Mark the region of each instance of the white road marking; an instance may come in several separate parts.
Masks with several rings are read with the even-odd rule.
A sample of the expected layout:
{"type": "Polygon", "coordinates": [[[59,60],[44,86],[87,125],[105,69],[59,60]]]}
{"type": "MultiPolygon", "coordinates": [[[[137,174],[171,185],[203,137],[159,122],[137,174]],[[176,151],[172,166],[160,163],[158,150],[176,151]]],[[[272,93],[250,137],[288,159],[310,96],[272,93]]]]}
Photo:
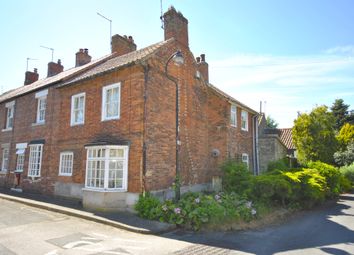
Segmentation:
{"type": "Polygon", "coordinates": [[[77,247],[75,246],[87,245],[91,245],[95,244],[95,243],[87,241],[74,241],[76,242],[71,242],[64,245],[63,248],[67,249],[71,249],[77,247]]]}

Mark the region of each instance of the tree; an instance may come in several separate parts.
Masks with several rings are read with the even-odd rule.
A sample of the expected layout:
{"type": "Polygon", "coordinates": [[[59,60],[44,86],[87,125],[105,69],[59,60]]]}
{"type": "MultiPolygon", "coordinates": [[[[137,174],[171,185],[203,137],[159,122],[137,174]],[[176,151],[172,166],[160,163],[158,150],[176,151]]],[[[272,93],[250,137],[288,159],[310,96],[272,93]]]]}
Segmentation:
{"type": "Polygon", "coordinates": [[[335,119],[335,129],[339,131],[344,124],[348,121],[349,114],[348,111],[349,105],[345,104],[343,99],[336,99],[331,108],[332,114],[334,115],[335,119]]]}
{"type": "Polygon", "coordinates": [[[346,165],[351,165],[354,161],[354,142],[350,142],[352,143],[349,143],[345,150],[334,153],[334,159],[337,165],[343,166],[346,165]]]}
{"type": "Polygon", "coordinates": [[[299,115],[297,119],[294,122],[294,126],[292,130],[293,140],[298,153],[298,159],[301,163],[305,163],[309,161],[315,161],[319,160],[326,163],[333,163],[333,155],[337,148],[337,141],[335,135],[335,127],[334,129],[335,118],[331,112],[329,112],[327,106],[321,106],[313,109],[311,113],[309,114],[304,113],[299,115]]]}
{"type": "Polygon", "coordinates": [[[336,138],[342,147],[344,147],[348,146],[349,143],[354,142],[354,126],[353,124],[345,123],[340,130],[336,138]]]}
{"type": "Polygon", "coordinates": [[[271,128],[274,129],[278,127],[278,124],[272,117],[268,116],[266,118],[266,124],[267,128],[271,128]]]}

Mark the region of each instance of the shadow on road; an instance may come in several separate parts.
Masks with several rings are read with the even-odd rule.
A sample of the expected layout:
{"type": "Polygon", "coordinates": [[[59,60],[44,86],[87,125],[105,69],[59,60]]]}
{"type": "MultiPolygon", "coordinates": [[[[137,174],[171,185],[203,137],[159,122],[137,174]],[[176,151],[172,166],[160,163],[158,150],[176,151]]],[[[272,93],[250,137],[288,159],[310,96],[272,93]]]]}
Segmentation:
{"type": "Polygon", "coordinates": [[[346,244],[353,245],[354,241],[354,227],[353,223],[354,205],[354,194],[345,194],[334,204],[312,210],[293,217],[288,222],[278,226],[249,231],[235,232],[201,233],[195,233],[183,231],[178,231],[162,235],[166,238],[178,239],[200,245],[200,244],[233,250],[256,254],[269,254],[320,247],[321,250],[329,254],[344,255],[349,253],[338,248],[328,247],[338,244],[346,244]]]}

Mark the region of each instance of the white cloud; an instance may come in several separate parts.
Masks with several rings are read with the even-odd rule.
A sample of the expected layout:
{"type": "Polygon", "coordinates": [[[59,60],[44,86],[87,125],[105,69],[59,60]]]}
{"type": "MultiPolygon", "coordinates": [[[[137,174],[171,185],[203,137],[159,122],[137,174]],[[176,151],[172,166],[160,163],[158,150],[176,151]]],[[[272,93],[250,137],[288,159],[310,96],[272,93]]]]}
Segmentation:
{"type": "MultiPolygon", "coordinates": [[[[297,115],[297,111],[307,111],[312,109],[316,104],[320,105],[324,104],[329,105],[338,97],[351,99],[350,94],[354,89],[354,59],[335,54],[337,51],[348,52],[352,49],[348,46],[347,48],[329,50],[325,54],[310,56],[278,56],[247,54],[239,54],[226,59],[209,62],[210,72],[210,78],[211,82],[224,91],[254,109],[259,110],[259,101],[267,101],[267,114],[271,115],[279,122],[281,126],[287,127],[292,125],[294,119],[297,115]]],[[[345,101],[354,107],[354,101],[349,102],[345,101]]]]}
{"type": "Polygon", "coordinates": [[[354,45],[347,45],[345,46],[339,46],[328,49],[324,51],[325,53],[330,54],[347,54],[354,55],[354,45]]]}

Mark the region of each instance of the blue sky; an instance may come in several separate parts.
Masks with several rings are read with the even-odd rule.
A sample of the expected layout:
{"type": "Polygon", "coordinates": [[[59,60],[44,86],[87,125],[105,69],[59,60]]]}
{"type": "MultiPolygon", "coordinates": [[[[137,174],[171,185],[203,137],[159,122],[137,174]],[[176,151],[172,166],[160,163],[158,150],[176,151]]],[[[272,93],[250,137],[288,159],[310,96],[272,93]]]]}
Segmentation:
{"type": "MultiPolygon", "coordinates": [[[[189,21],[189,31],[190,47],[195,56],[204,53],[209,64],[210,82],[247,105],[258,111],[260,101],[266,102],[263,108],[267,114],[272,116],[282,127],[291,127],[298,111],[308,112],[317,105],[331,105],[336,98],[341,98],[354,109],[354,0],[296,0],[266,0],[222,0],[218,1],[210,0],[163,0],[163,11],[173,4],[189,21]]],[[[38,68],[41,78],[46,76],[47,64],[51,59],[51,52],[39,45],[54,48],[54,61],[60,58],[66,70],[74,66],[75,54],[79,48],[88,48],[91,56],[96,59],[110,52],[109,37],[109,23],[95,13],[99,12],[113,20],[113,34],[132,35],[139,49],[163,39],[163,31],[160,27],[160,0],[132,0],[128,1],[118,0],[53,1],[35,0],[29,1],[3,0],[0,7],[0,30],[2,34],[0,44],[0,92],[22,86],[26,69],[26,57],[38,59],[29,62],[29,69],[38,68]]]]}

